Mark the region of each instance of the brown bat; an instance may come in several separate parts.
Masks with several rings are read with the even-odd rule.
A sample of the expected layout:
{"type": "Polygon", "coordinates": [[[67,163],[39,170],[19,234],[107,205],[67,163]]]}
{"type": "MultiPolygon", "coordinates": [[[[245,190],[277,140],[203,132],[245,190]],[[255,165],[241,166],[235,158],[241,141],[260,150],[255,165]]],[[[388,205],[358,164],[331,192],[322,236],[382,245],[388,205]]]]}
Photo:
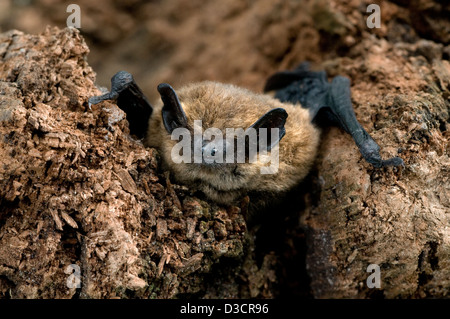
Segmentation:
{"type": "Polygon", "coordinates": [[[213,82],[203,82],[186,85],[176,91],[169,85],[164,83],[157,86],[162,101],[152,107],[130,74],[121,70],[112,79],[111,92],[97,97],[92,97],[88,102],[95,104],[105,100],[114,99],[127,115],[131,133],[144,140],[144,145],[158,149],[162,157],[165,168],[171,172],[176,181],[194,190],[201,190],[209,199],[222,204],[234,204],[246,194],[260,194],[263,199],[278,197],[293,188],[306,176],[313,165],[320,139],[320,126],[336,124],[352,136],[365,159],[376,167],[403,165],[403,161],[397,157],[387,160],[382,160],[379,153],[379,147],[358,122],[353,111],[350,98],[350,81],[342,76],[335,77],[329,84],[325,72],[310,72],[306,63],[294,70],[276,73],[266,83],[265,91],[276,92],[273,96],[255,93],[232,85],[213,82]],[[204,133],[211,127],[223,132],[230,128],[244,132],[244,138],[239,140],[237,134],[225,142],[203,136],[195,142],[196,125],[204,133]],[[236,145],[230,146],[230,141],[244,143],[245,154],[244,161],[238,161],[236,155],[230,156],[233,161],[222,161],[214,156],[220,153],[223,160],[230,151],[236,151],[236,145]],[[262,173],[262,169],[274,164],[267,160],[276,151],[276,168],[268,173],[262,173]],[[187,133],[182,137],[188,147],[179,151],[180,140],[174,138],[174,133],[181,131],[187,133]],[[256,139],[250,140],[249,128],[256,130],[256,139]],[[251,154],[249,150],[252,145],[256,147],[256,153],[251,154]],[[201,159],[195,162],[195,152],[201,159]],[[206,160],[213,155],[213,160],[206,160]]]}

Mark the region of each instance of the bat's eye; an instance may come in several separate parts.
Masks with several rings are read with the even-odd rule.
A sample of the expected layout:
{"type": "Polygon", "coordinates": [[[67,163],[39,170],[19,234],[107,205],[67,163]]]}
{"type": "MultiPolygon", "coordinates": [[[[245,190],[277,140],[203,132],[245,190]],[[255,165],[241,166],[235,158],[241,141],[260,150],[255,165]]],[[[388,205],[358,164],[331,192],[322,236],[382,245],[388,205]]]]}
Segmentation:
{"type": "Polygon", "coordinates": [[[203,145],[202,150],[203,156],[206,158],[215,157],[218,152],[217,148],[211,144],[208,145],[204,146],[203,145]]]}

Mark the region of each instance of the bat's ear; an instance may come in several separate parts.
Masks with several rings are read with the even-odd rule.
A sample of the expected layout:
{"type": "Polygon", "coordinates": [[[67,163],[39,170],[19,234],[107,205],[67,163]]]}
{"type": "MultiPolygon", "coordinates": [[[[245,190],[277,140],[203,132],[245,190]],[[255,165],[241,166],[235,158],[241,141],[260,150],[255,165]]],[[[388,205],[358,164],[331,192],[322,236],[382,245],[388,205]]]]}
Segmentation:
{"type": "Polygon", "coordinates": [[[279,143],[285,134],[285,127],[284,127],[288,113],[282,108],[275,108],[265,114],[258,119],[250,128],[256,129],[256,133],[258,138],[258,151],[260,148],[260,128],[266,128],[267,136],[266,143],[268,152],[276,145],[279,143]],[[272,128],[278,128],[278,136],[272,136],[272,128]]]}
{"type": "Polygon", "coordinates": [[[161,96],[164,105],[162,109],[162,117],[164,125],[168,133],[170,134],[177,128],[187,128],[187,119],[177,96],[174,90],[169,84],[165,83],[159,84],[157,89],[161,96]]]}

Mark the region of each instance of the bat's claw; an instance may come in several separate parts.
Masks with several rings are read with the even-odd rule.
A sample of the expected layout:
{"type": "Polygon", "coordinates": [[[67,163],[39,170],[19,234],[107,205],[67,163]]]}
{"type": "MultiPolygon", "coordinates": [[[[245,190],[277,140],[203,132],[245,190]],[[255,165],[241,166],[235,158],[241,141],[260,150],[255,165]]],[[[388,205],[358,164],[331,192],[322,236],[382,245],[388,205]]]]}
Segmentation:
{"type": "Polygon", "coordinates": [[[108,100],[114,100],[117,98],[117,94],[113,94],[112,92],[108,92],[108,93],[98,96],[94,96],[90,98],[89,99],[88,101],[90,109],[91,105],[95,105],[103,101],[108,100]]]}
{"type": "MultiPolygon", "coordinates": [[[[374,167],[379,168],[390,166],[404,166],[403,160],[399,157],[395,157],[385,160],[382,159],[379,152],[380,148],[378,145],[370,136],[366,131],[362,131],[364,138],[364,144],[358,145],[361,153],[365,160],[374,166],[374,167]]],[[[352,132],[351,136],[355,136],[354,132],[352,132]]]]}
{"type": "Polygon", "coordinates": [[[383,160],[382,163],[382,167],[391,166],[396,166],[394,167],[402,166],[404,168],[405,166],[404,161],[399,157],[394,157],[387,160],[383,160]]]}
{"type": "Polygon", "coordinates": [[[111,82],[111,91],[99,96],[94,96],[88,99],[88,103],[89,101],[89,106],[94,105],[106,100],[117,100],[120,93],[127,89],[133,84],[135,83],[133,78],[131,74],[125,71],[119,71],[112,77],[111,82]]]}
{"type": "Polygon", "coordinates": [[[391,166],[397,167],[400,166],[405,167],[404,161],[399,157],[394,157],[386,160],[382,160],[380,155],[378,153],[370,156],[363,156],[367,162],[368,162],[374,166],[374,167],[379,168],[391,166]]]}

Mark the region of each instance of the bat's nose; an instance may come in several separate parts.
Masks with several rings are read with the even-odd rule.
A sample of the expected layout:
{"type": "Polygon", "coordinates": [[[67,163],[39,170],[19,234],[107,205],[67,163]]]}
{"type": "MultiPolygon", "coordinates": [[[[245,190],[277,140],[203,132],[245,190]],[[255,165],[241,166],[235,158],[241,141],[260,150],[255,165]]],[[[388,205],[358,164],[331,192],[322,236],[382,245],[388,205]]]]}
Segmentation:
{"type": "Polygon", "coordinates": [[[212,148],[210,145],[206,145],[202,147],[202,153],[204,157],[206,156],[210,156],[214,157],[217,153],[217,148],[213,146],[212,148]]]}
{"type": "Polygon", "coordinates": [[[202,162],[206,164],[214,164],[212,163],[222,162],[221,160],[219,161],[218,160],[216,157],[216,155],[220,155],[218,154],[218,150],[216,146],[209,144],[207,144],[202,147],[202,158],[203,158],[202,162]]]}

